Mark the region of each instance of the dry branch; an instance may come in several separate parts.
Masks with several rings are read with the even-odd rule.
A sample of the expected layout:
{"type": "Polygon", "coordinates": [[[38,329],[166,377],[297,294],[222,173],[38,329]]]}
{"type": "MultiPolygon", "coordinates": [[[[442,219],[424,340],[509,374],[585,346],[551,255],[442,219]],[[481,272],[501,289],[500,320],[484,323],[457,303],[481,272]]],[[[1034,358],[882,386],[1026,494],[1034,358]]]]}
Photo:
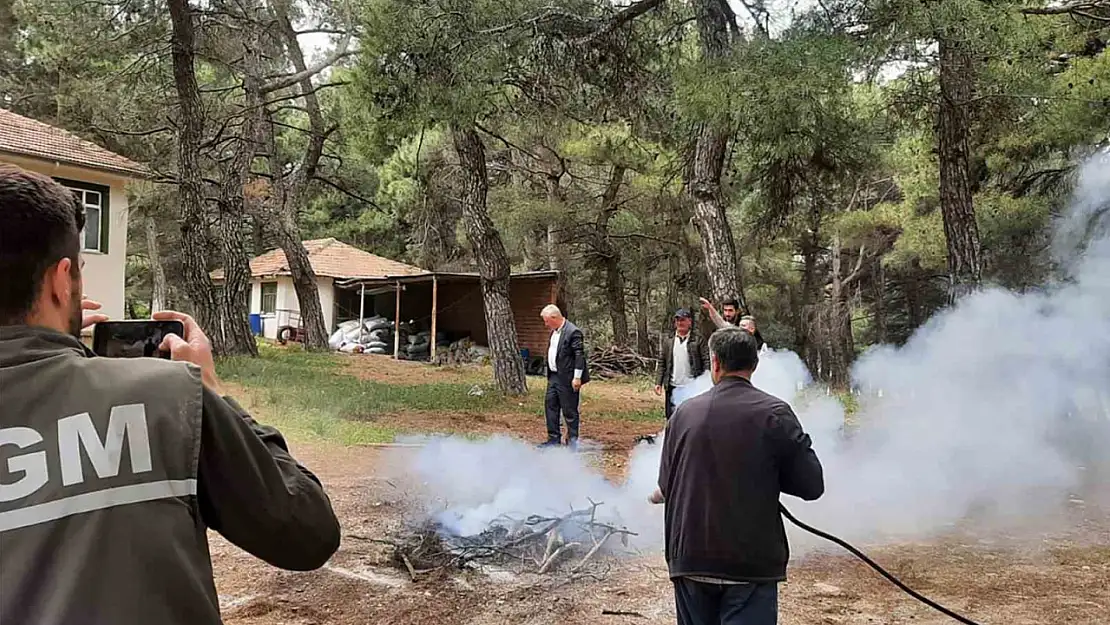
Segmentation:
{"type": "Polygon", "coordinates": [[[592,375],[599,378],[611,378],[623,375],[631,375],[646,371],[654,371],[656,366],[656,359],[639,355],[630,348],[617,346],[607,346],[609,347],[595,349],[591,354],[589,360],[592,375]]]}
{"type": "Polygon", "coordinates": [[[543,575],[559,571],[572,576],[589,573],[586,569],[591,567],[611,537],[619,535],[624,543],[634,532],[598,521],[597,509],[601,504],[593,503],[590,508],[572,511],[561,517],[530,516],[520,520],[505,515],[495,520],[480,534],[469,536],[459,536],[440,523],[432,522],[404,527],[390,540],[368,539],[374,542],[392,547],[394,564],[405,570],[414,581],[419,575],[445,569],[460,569],[484,565],[492,565],[515,569],[518,573],[531,572],[543,575]]]}

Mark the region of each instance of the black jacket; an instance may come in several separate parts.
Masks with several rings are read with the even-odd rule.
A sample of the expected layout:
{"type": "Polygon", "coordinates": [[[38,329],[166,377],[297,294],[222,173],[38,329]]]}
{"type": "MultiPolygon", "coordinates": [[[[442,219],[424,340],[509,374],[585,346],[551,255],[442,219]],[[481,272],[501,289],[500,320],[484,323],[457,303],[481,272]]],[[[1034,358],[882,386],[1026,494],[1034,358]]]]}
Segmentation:
{"type": "MultiPolygon", "coordinates": [[[[692,332],[686,342],[687,352],[690,359],[691,368],[690,375],[695,378],[703,374],[709,367],[709,354],[706,344],[692,332]]],[[[658,370],[657,384],[661,386],[670,386],[674,363],[673,352],[674,341],[672,336],[671,340],[665,343],[662,350],[662,358],[658,370]]]]}
{"type": "MultiPolygon", "coordinates": [[[[579,368],[583,371],[581,381],[584,384],[590,381],[588,365],[585,354],[584,339],[582,331],[568,320],[564,324],[556,356],[556,366],[557,370],[556,377],[562,382],[570,384],[574,377],[574,371],[579,368]]],[[[549,371],[547,351],[545,345],[544,356],[545,370],[549,371]]]]}
{"type": "Polygon", "coordinates": [[[784,580],[789,553],[783,522],[778,509],[780,492],[810,500],[818,499],[824,492],[822,468],[807,436],[788,404],[755,388],[748,380],[728,376],[709,391],[681,404],[667,425],[663,447],[658,485],[665,499],[665,535],[666,555],[671,577],[706,576],[744,582],[772,582],[784,580]]]}

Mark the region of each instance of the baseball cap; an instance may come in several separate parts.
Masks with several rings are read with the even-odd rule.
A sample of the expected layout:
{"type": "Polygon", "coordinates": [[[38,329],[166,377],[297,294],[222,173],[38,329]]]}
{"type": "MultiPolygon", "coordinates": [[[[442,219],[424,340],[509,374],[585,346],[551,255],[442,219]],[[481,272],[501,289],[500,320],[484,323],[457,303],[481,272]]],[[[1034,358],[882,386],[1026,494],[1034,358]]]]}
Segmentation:
{"type": "Polygon", "coordinates": [[[692,319],[692,315],[689,309],[683,308],[679,308],[675,313],[675,318],[681,318],[692,319]]]}

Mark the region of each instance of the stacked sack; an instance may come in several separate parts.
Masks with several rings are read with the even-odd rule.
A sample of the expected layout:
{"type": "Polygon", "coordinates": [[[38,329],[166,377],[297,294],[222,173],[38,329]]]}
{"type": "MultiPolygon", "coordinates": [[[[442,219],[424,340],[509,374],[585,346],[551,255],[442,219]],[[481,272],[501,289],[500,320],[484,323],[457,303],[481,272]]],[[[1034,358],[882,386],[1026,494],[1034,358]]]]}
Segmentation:
{"type": "MultiPolygon", "coordinates": [[[[430,359],[431,345],[431,331],[420,331],[407,336],[405,343],[401,349],[401,353],[408,360],[426,361],[430,359]]],[[[437,349],[449,345],[449,341],[445,332],[436,332],[437,345],[437,349]]]]}
{"type": "Polygon", "coordinates": [[[333,350],[349,353],[358,353],[387,354],[392,352],[393,330],[393,322],[381,316],[376,316],[364,320],[361,333],[358,320],[346,321],[340,324],[329,340],[329,345],[333,350]]]}

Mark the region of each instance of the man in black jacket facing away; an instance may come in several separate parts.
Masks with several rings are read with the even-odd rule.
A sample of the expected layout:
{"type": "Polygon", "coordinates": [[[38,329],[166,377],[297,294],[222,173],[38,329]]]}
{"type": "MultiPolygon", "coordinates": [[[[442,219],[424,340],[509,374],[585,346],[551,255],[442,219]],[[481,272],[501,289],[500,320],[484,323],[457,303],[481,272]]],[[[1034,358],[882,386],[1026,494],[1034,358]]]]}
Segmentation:
{"type": "Polygon", "coordinates": [[[579,435],[579,404],[581,387],[590,380],[585,355],[583,334],[579,328],[564,318],[559,308],[554,305],[547,305],[540,314],[547,328],[552,332],[546,359],[548,383],[545,400],[545,410],[547,433],[547,441],[540,446],[546,447],[562,445],[560,411],[567,424],[567,444],[572,448],[576,448],[579,435]]]}
{"type": "Polygon", "coordinates": [[[693,318],[691,311],[683,308],[676,311],[674,320],[675,332],[673,340],[664,344],[662,351],[662,359],[659,369],[655,393],[665,397],[665,416],[668,421],[674,412],[673,393],[676,388],[686,385],[703,374],[708,369],[708,353],[704,344],[695,337],[692,332],[693,318]]]}
{"type": "Polygon", "coordinates": [[[789,552],[779,506],[780,492],[813,501],[824,493],[823,473],[808,436],[787,403],[755,388],[749,380],[758,362],[756,339],[748,332],[735,326],[716,330],[709,342],[714,389],[681,404],[668,424],[662,452],[658,489],[651,496],[654,503],[665,503],[665,544],[670,576],[674,585],[679,625],[772,625],[777,622],[777,583],[784,581],[789,552]]]}

